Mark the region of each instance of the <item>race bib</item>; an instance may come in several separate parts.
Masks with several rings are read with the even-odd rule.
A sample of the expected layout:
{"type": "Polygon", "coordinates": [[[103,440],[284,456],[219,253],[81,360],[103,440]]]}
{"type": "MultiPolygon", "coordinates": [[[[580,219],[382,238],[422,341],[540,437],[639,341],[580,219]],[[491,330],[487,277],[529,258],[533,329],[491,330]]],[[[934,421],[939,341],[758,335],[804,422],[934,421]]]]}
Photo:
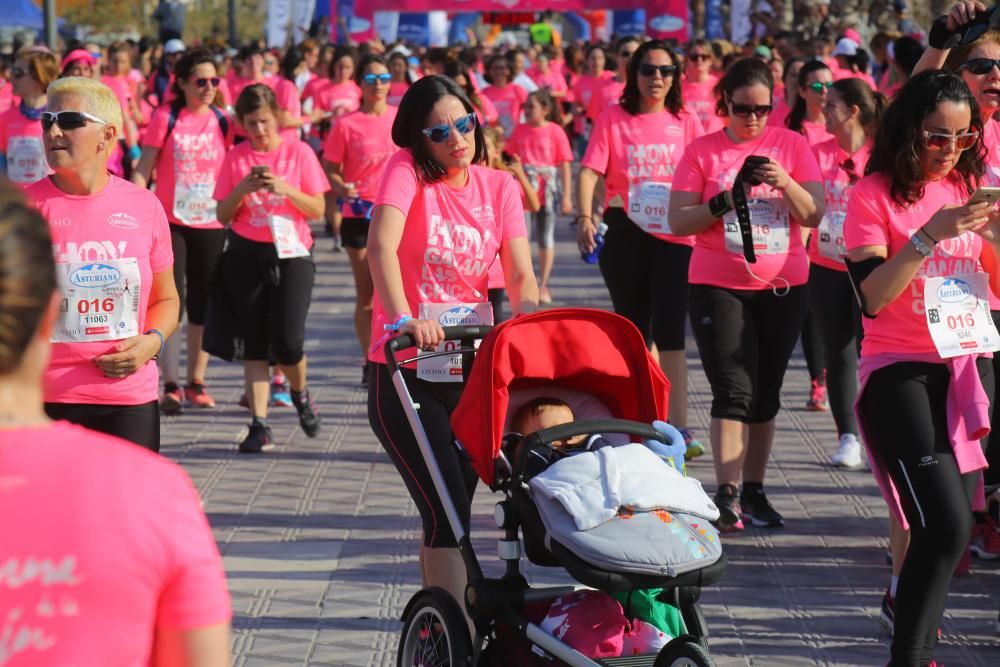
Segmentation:
{"type": "Polygon", "coordinates": [[[213,197],[214,183],[189,183],[179,179],[176,181],[173,214],[184,225],[195,226],[211,224],[216,221],[217,202],[213,197]]]}
{"type": "Polygon", "coordinates": [[[279,259],[285,259],[309,256],[309,251],[304,245],[298,235],[294,221],[286,217],[275,215],[269,215],[269,224],[279,259]]]}
{"type": "Polygon", "coordinates": [[[8,142],[7,155],[7,172],[9,177],[13,182],[25,185],[32,184],[40,180],[49,173],[44,147],[41,137],[11,137],[8,142]]]}
{"type": "Polygon", "coordinates": [[[63,295],[59,318],[50,338],[51,342],[74,343],[83,343],[125,339],[139,334],[139,319],[138,314],[141,295],[141,276],[136,258],[126,258],[78,263],[56,263],[57,279],[63,295]]]}
{"type": "Polygon", "coordinates": [[[845,212],[829,212],[824,215],[816,232],[819,252],[825,258],[842,263],[847,255],[846,245],[844,239],[844,221],[846,216],[845,212]]]}
{"type": "Polygon", "coordinates": [[[939,354],[943,358],[1000,350],[1000,337],[991,317],[988,300],[989,287],[987,274],[982,272],[977,273],[926,279],[924,286],[924,296],[928,329],[939,354]]]}
{"type": "MultiPolygon", "coordinates": [[[[754,250],[757,255],[778,255],[787,254],[789,248],[790,236],[789,213],[783,201],[770,199],[748,199],[748,205],[750,212],[754,250]]],[[[725,246],[728,252],[743,255],[743,243],[736,212],[731,210],[723,217],[725,246]]]]}
{"type": "MultiPolygon", "coordinates": [[[[446,304],[420,304],[419,319],[433,319],[439,322],[442,327],[469,325],[493,325],[493,309],[489,302],[471,304],[450,303],[446,304]]],[[[463,381],[462,368],[462,354],[456,354],[430,358],[417,357],[417,378],[433,382],[459,382],[463,381]]],[[[457,341],[444,341],[435,348],[434,352],[460,350],[461,344],[457,341]]],[[[474,345],[478,349],[479,341],[474,345]]]]}
{"type": "Polygon", "coordinates": [[[668,214],[670,195],[670,185],[666,183],[654,182],[643,182],[630,185],[628,194],[629,204],[628,217],[647,233],[654,233],[667,234],[671,233],[668,221],[668,214]]]}

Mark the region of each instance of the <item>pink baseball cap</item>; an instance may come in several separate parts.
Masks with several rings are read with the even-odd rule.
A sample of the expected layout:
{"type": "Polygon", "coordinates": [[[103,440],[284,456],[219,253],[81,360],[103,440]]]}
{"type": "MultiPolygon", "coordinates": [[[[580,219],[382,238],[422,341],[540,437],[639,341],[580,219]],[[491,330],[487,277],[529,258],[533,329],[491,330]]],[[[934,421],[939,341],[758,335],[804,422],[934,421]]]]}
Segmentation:
{"type": "Polygon", "coordinates": [[[62,61],[62,69],[64,70],[68,68],[72,63],[80,61],[85,61],[92,66],[96,65],[96,62],[93,56],[86,49],[76,49],[66,54],[62,61]]]}
{"type": "Polygon", "coordinates": [[[852,28],[846,29],[843,34],[843,37],[853,40],[858,45],[862,44],[862,41],[857,31],[852,28]]]}

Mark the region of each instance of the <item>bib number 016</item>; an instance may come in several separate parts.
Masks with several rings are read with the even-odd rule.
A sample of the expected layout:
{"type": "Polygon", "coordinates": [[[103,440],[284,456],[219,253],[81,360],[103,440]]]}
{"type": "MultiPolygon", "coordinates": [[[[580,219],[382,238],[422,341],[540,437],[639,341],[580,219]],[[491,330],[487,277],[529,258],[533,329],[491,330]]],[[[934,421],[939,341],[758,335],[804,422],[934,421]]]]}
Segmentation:
{"type": "Polygon", "coordinates": [[[84,315],[91,313],[108,313],[113,312],[115,307],[113,298],[98,299],[96,298],[91,300],[80,300],[77,304],[77,309],[80,315],[84,315]]]}

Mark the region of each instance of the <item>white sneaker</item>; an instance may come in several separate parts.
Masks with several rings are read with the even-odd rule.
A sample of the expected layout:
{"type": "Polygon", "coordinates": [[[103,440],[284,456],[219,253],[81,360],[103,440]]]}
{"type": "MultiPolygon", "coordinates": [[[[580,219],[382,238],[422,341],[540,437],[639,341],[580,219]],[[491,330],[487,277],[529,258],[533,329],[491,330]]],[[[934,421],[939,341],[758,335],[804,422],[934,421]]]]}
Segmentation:
{"type": "Polygon", "coordinates": [[[855,435],[847,433],[840,437],[838,450],[832,455],[831,460],[832,464],[837,467],[854,468],[860,467],[863,462],[860,443],[855,435]]]}

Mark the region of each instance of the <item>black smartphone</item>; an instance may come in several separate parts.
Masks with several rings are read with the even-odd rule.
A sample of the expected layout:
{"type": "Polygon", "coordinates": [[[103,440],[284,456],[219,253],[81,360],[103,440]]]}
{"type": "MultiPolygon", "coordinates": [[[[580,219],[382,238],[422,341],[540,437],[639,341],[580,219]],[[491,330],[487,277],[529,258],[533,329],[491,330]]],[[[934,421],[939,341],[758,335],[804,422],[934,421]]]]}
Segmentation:
{"type": "Polygon", "coordinates": [[[509,166],[513,162],[511,155],[505,151],[501,151],[501,158],[504,164],[509,166]]]}
{"type": "Polygon", "coordinates": [[[739,172],[739,176],[743,183],[747,185],[754,186],[760,185],[761,181],[754,176],[753,173],[757,167],[761,166],[770,162],[769,158],[763,156],[749,155],[745,160],[739,172]]]}

